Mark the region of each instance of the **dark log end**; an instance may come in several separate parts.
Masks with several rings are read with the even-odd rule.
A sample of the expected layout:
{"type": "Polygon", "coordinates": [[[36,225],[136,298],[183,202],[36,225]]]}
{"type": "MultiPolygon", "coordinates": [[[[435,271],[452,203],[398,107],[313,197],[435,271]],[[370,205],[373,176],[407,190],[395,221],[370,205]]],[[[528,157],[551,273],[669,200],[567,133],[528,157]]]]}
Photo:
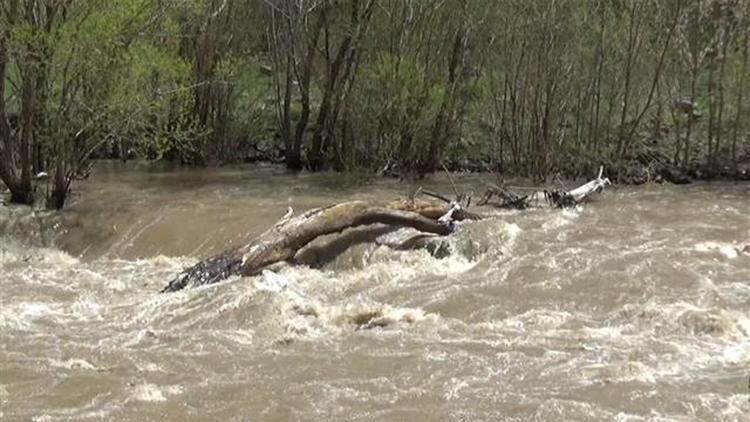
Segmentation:
{"type": "Polygon", "coordinates": [[[545,190],[544,193],[546,199],[553,205],[558,208],[566,208],[575,206],[577,202],[573,196],[567,191],[555,190],[549,191],[545,190]]]}
{"type": "Polygon", "coordinates": [[[226,253],[203,261],[193,266],[186,269],[170,282],[165,288],[161,290],[161,293],[173,292],[181,290],[187,287],[195,287],[208,284],[216,283],[225,279],[230,276],[239,274],[242,263],[242,261],[238,254],[230,253],[226,253]]]}

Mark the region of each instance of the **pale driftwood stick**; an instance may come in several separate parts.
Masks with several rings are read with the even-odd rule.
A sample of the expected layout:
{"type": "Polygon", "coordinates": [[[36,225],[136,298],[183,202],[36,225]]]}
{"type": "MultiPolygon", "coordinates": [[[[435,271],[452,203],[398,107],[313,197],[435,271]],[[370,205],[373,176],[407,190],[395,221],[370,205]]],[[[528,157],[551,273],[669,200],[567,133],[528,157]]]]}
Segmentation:
{"type": "Polygon", "coordinates": [[[502,188],[495,186],[488,189],[481,204],[490,204],[490,200],[494,197],[498,197],[502,202],[491,204],[501,208],[509,208],[522,209],[530,207],[541,207],[546,206],[563,207],[575,205],[584,201],[593,194],[599,192],[610,183],[609,178],[602,178],[603,172],[603,167],[600,167],[597,178],[572,190],[542,190],[537,187],[536,192],[523,196],[519,195],[507,188],[502,188]]]}
{"type": "Polygon", "coordinates": [[[456,198],[459,198],[460,194],[456,185],[450,172],[444,164],[442,166],[447,175],[453,191],[456,198]]]}
{"type": "Polygon", "coordinates": [[[599,192],[612,182],[607,178],[602,178],[604,167],[600,166],[597,178],[579,187],[568,192],[569,195],[578,203],[582,202],[594,193],[599,192]]]}
{"type": "Polygon", "coordinates": [[[357,201],[346,202],[323,208],[314,209],[300,215],[278,223],[244,246],[226,251],[221,254],[203,261],[185,270],[165,287],[162,292],[176,291],[185,288],[215,283],[234,275],[253,275],[258,273],[264,268],[275,263],[292,259],[299,250],[319,236],[340,232],[348,228],[379,223],[399,227],[411,227],[423,232],[446,235],[452,231],[454,220],[475,219],[479,216],[466,212],[454,204],[448,205],[425,201],[409,200],[379,204],[357,201]]]}
{"type": "Polygon", "coordinates": [[[579,187],[568,192],[569,195],[574,199],[576,203],[580,203],[594,193],[601,191],[605,186],[610,184],[609,178],[597,178],[579,187]]]}
{"type": "Polygon", "coordinates": [[[415,191],[410,197],[410,198],[412,201],[416,199],[422,192],[423,189],[420,185],[415,191]]]}

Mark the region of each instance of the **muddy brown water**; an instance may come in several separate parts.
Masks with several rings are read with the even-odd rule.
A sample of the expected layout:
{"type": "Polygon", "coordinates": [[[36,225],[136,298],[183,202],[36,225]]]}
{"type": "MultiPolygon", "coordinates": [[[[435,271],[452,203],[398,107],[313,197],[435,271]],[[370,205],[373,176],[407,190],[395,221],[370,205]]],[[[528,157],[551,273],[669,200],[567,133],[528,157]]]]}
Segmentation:
{"type": "MultiPolygon", "coordinates": [[[[750,420],[750,255],[738,253],[737,246],[750,242],[750,183],[719,183],[671,186],[614,187],[578,209],[496,212],[492,219],[463,224],[444,241],[451,253],[440,259],[423,250],[398,251],[369,241],[354,245],[319,268],[282,265],[255,277],[232,279],[218,285],[170,294],[156,294],[181,268],[262,231],[292,207],[298,211],[350,198],[391,199],[412,191],[413,184],[328,174],[290,175],[271,166],[187,171],[136,165],[100,164],[91,179],[79,184],[71,205],[62,215],[30,214],[22,209],[0,207],[0,420],[360,420],[520,420],[750,420]]],[[[482,176],[459,177],[461,187],[478,186],[482,176]]],[[[448,182],[439,177],[423,184],[447,192],[448,182]]]]}

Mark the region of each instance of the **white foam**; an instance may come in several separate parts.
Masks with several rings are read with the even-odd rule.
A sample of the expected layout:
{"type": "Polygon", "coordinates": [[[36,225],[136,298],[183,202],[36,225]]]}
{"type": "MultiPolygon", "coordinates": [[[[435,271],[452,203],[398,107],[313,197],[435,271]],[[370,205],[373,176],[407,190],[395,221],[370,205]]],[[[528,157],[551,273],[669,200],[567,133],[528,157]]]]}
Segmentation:
{"type": "Polygon", "coordinates": [[[701,242],[695,245],[694,248],[696,251],[705,253],[712,252],[718,252],[725,257],[731,259],[739,257],[739,252],[737,248],[731,244],[715,242],[711,241],[706,242],[701,242]]]}
{"type": "Polygon", "coordinates": [[[255,285],[258,290],[266,291],[274,293],[278,293],[282,291],[287,288],[290,284],[290,280],[288,278],[274,272],[267,270],[263,270],[261,278],[256,281],[255,285]]]}
{"type": "Polygon", "coordinates": [[[81,297],[73,304],[72,309],[73,314],[81,320],[102,320],[102,307],[100,304],[90,297],[81,297]]]}
{"type": "Polygon", "coordinates": [[[49,304],[40,302],[25,302],[12,306],[3,306],[0,310],[0,327],[25,331],[31,330],[34,324],[41,319],[51,317],[56,318],[63,315],[59,310],[49,304]]]}
{"type": "Polygon", "coordinates": [[[570,224],[576,219],[580,217],[581,213],[581,207],[574,207],[572,208],[566,208],[559,212],[555,212],[552,216],[548,217],[542,225],[542,228],[547,231],[561,228],[570,224]]]}
{"type": "Polygon", "coordinates": [[[527,327],[537,329],[550,329],[557,328],[570,319],[571,314],[567,312],[550,310],[534,309],[519,315],[514,316],[506,320],[509,325],[519,327],[527,327]]]}
{"type": "Polygon", "coordinates": [[[0,243],[5,243],[0,249],[0,265],[17,263],[21,262],[26,263],[30,262],[51,264],[57,267],[70,267],[80,263],[78,259],[60,250],[50,248],[32,247],[23,246],[5,237],[1,237],[0,243]]]}
{"type": "Polygon", "coordinates": [[[176,395],[182,393],[183,389],[181,386],[177,385],[159,386],[149,383],[145,383],[134,386],[131,396],[134,400],[146,402],[163,402],[167,400],[167,396],[172,395],[176,395]]]}
{"type": "Polygon", "coordinates": [[[219,334],[223,337],[235,343],[243,345],[251,345],[255,343],[255,334],[253,330],[245,329],[246,330],[241,330],[223,331],[219,334]]]}
{"type": "Polygon", "coordinates": [[[166,397],[163,393],[159,387],[153,384],[140,384],[135,387],[132,396],[135,400],[147,402],[161,402],[166,401],[166,397]]]}
{"type": "Polygon", "coordinates": [[[163,370],[163,368],[159,365],[155,363],[151,362],[144,362],[146,363],[138,364],[136,366],[139,372],[159,372],[163,370]]]}
{"type": "Polygon", "coordinates": [[[507,236],[507,240],[502,244],[501,249],[502,254],[510,254],[518,241],[518,240],[523,232],[523,229],[515,223],[502,223],[502,232],[507,236]]]}
{"type": "Polygon", "coordinates": [[[81,370],[87,370],[92,371],[97,370],[97,367],[89,362],[83,359],[77,358],[73,358],[65,360],[50,359],[49,362],[51,366],[70,370],[76,369],[81,370]]]}
{"type": "Polygon", "coordinates": [[[458,397],[460,390],[461,390],[469,386],[468,382],[465,379],[461,380],[456,378],[452,378],[448,391],[442,396],[446,400],[452,400],[458,397]]]}

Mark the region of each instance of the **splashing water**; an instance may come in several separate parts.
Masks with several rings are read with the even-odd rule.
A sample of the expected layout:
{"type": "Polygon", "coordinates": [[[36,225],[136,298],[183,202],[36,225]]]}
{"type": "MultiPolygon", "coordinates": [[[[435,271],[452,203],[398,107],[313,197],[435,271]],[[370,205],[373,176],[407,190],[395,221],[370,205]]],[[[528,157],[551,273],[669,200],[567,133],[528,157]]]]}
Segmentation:
{"type": "MultiPolygon", "coordinates": [[[[495,213],[494,219],[461,224],[453,235],[439,241],[446,254],[425,250],[395,250],[386,244],[409,234],[389,234],[387,239],[356,244],[317,267],[277,265],[254,277],[234,278],[217,285],[163,295],[155,293],[180,269],[228,246],[238,244],[272,224],[291,203],[296,211],[345,199],[391,199],[414,189],[392,181],[338,183],[335,175],[285,175],[273,169],[208,170],[189,173],[106,168],[82,186],[82,196],[62,215],[34,215],[0,206],[0,283],[0,418],[4,420],[137,419],[182,419],[469,420],[741,420],[750,414],[750,257],[738,247],[750,241],[750,185],[734,184],[612,189],[592,203],[574,209],[495,213]]],[[[467,177],[457,183],[476,186],[479,180],[467,177]]]]}

